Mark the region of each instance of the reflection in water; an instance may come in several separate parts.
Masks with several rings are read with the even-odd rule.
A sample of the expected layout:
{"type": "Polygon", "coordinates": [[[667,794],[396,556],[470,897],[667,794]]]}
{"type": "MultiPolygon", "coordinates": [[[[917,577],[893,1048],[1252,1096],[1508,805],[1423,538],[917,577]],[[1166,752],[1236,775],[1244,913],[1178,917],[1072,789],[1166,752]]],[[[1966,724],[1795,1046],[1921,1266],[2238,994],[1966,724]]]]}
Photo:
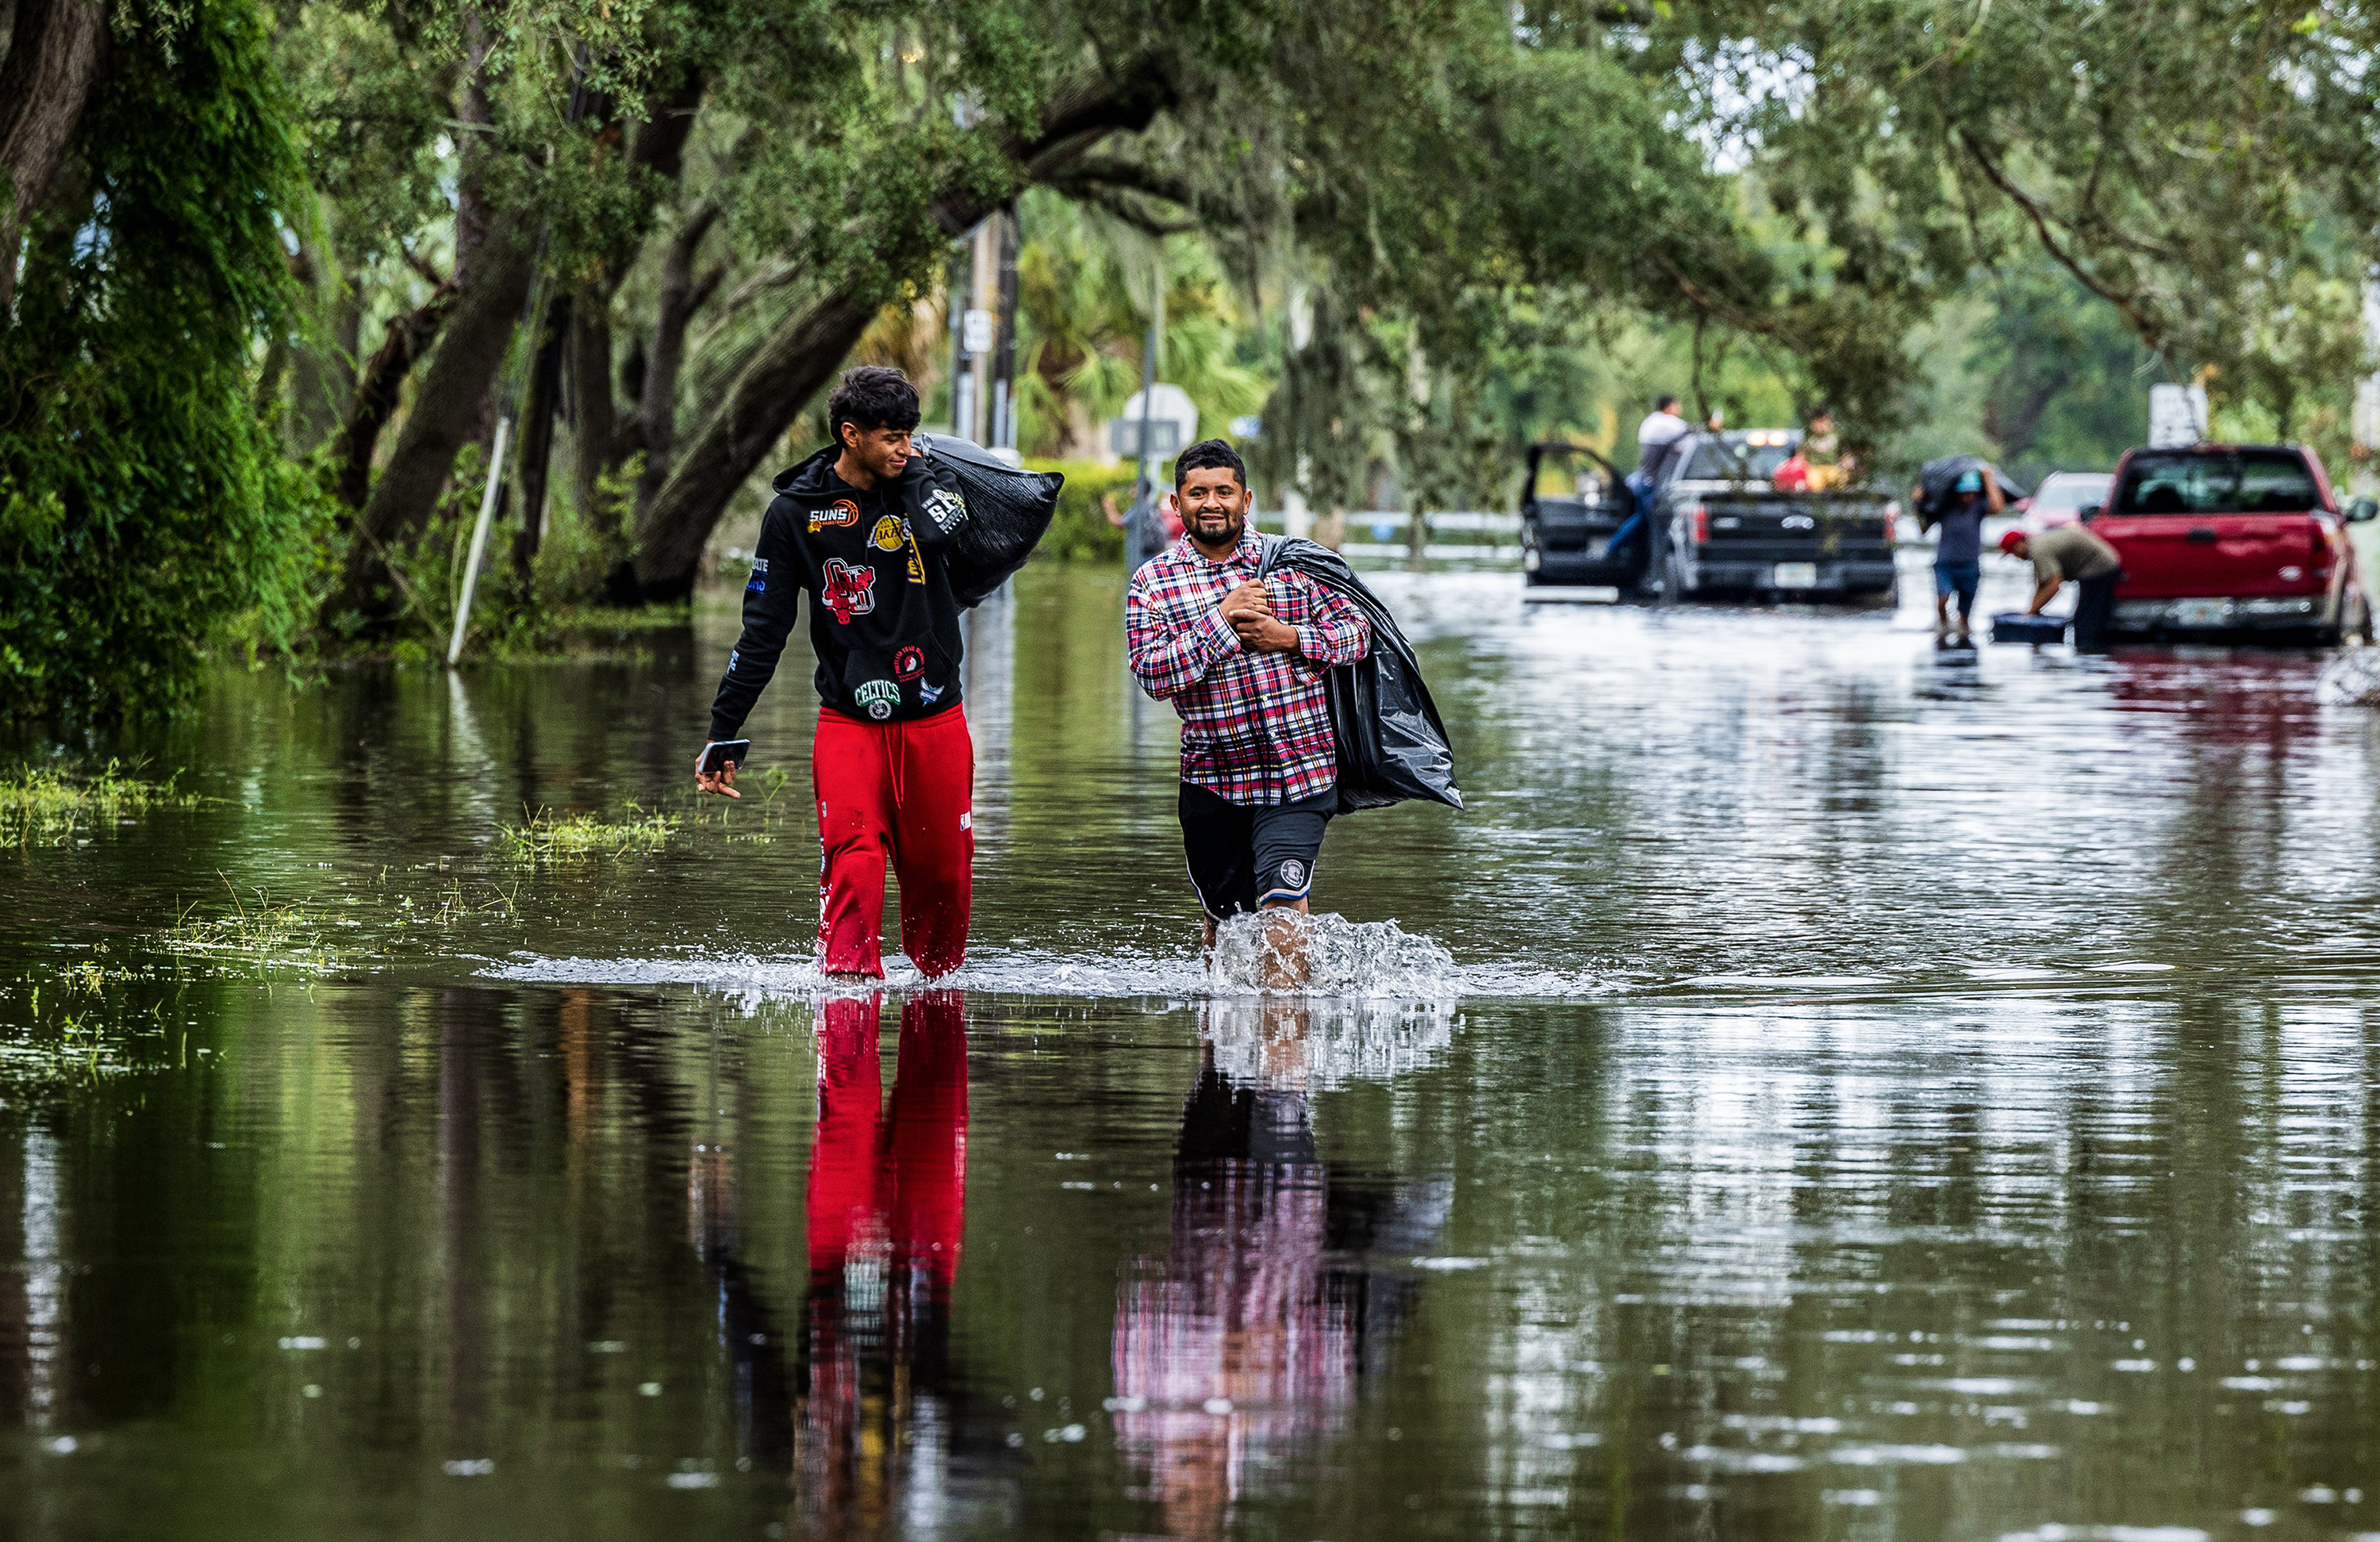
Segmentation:
{"type": "Polygon", "coordinates": [[[1236,1504],[1293,1475],[1301,1454],[1345,1427],[1361,1376],[1375,1366],[1415,1296],[1412,1279],[1375,1274],[1362,1257],[1376,1249],[1408,1253],[1424,1245],[1444,1217],[1443,1185],[1426,1184],[1382,1190],[1334,1181],[1318,1155],[1309,1087],[1325,1069],[1316,1056],[1383,1021],[1303,1001],[1209,1002],[1202,1016],[1200,1070],[1183,1113],[1174,1165],[1170,1254],[1162,1260],[1143,1259],[1130,1272],[1119,1303],[1112,1351],[1117,1446],[1148,1482],[1129,1491],[1159,1507],[1165,1533],[1187,1538],[1223,1536],[1236,1504]],[[1228,1053],[1237,1075],[1218,1063],[1228,1053]]]}
{"type": "Polygon", "coordinates": [[[949,1319],[964,1222],[967,1099],[966,1039],[958,994],[934,990],[903,1002],[895,1083],[883,1111],[879,1051],[880,995],[826,1002],[820,1015],[818,1121],[808,1188],[808,1386],[802,1401],[796,1478],[812,1521],[826,1526],[880,1524],[896,1498],[930,1508],[949,1457],[949,1319]]]}
{"type": "Polygon", "coordinates": [[[1019,577],[1007,666],[991,606],[975,618],[980,945],[948,995],[900,1005],[897,1085],[887,1009],[820,990],[798,912],[814,871],[804,691],[764,699],[752,725],[788,791],[687,820],[663,848],[519,864],[494,828],[527,807],[610,813],[683,785],[686,700],[706,696],[731,636],[633,663],[338,674],[310,690],[229,675],[205,713],[105,750],[188,772],[199,807],[0,857],[0,1077],[77,1020],[103,1022],[107,1056],[0,1109],[0,1537],[351,1536],[1023,1536],[1913,1537],[2351,1536],[2380,1531],[2374,1206],[2380,1184],[2380,718],[2321,703],[2310,656],[2131,649],[2102,660],[2007,648],[1938,666],[1925,624],[1779,610],[1524,608],[1508,577],[1378,575],[1419,645],[1480,794],[1471,811],[1403,808],[1346,820],[1317,896],[1359,942],[1437,939],[1429,971],[1351,953],[1349,1002],[1232,1000],[1184,943],[1171,714],[1141,719],[1119,654],[1120,577],[1054,567],[1019,577]],[[237,891],[305,905],[334,965],[302,986],[268,964],[157,955],[145,940],[237,891]]]}
{"type": "Polygon", "coordinates": [[[0,1408],[28,1430],[39,1434],[50,1431],[57,1420],[65,1328],[65,1270],[62,1252],[58,1141],[40,1127],[17,1132],[20,1159],[0,1183],[0,1195],[14,1186],[11,1208],[18,1222],[13,1281],[0,1293],[0,1361],[13,1367],[0,1408]]]}

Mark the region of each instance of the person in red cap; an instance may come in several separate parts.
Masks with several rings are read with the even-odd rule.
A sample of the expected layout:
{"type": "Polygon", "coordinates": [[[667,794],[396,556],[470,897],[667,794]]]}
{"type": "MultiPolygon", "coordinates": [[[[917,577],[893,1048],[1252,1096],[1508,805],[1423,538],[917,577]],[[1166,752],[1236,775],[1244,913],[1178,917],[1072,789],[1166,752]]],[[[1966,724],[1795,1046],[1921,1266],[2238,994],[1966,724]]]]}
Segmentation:
{"type": "Polygon", "coordinates": [[[2054,527],[2030,537],[2019,529],[2005,533],[1999,544],[2002,552],[2032,562],[2037,587],[2025,614],[2039,615],[2068,580],[2078,583],[2078,597],[2073,618],[2075,650],[2085,653],[2105,651],[2105,632],[2113,607],[2115,588],[2123,576],[2120,555],[2113,546],[2080,523],[2054,527]]]}

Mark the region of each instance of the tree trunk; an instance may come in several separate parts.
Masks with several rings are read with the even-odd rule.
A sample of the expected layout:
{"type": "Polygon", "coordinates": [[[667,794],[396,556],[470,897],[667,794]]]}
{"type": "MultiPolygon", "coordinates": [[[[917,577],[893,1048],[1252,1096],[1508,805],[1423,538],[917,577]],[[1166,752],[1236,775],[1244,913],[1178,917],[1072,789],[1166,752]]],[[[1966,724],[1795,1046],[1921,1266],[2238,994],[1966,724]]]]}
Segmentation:
{"type": "MultiPolygon", "coordinates": [[[[462,18],[465,56],[456,104],[460,172],[456,180],[453,276],[459,288],[471,284],[473,271],[494,228],[497,213],[485,184],[490,160],[496,152],[487,78],[488,32],[480,6],[466,6],[462,18]]],[[[494,430],[492,394],[484,391],[474,405],[466,441],[489,445],[494,430]]]]}
{"type": "Polygon", "coordinates": [[[0,58],[0,168],[12,187],[0,192],[0,326],[10,312],[20,238],[26,216],[45,200],[106,58],[107,27],[103,7],[92,0],[18,0],[5,56],[0,58]]]}
{"type": "Polygon", "coordinates": [[[533,278],[535,261],[528,233],[510,219],[501,222],[479,254],[470,281],[460,287],[444,334],[420,382],[390,460],[362,509],[346,559],[345,577],[325,605],[324,620],[334,626],[350,615],[366,630],[383,630],[398,611],[386,553],[423,529],[478,419],[479,409],[506,356],[533,278]]]}
{"type": "Polygon", "coordinates": [[[701,244],[721,212],[708,200],[686,218],[665,256],[653,336],[640,390],[638,417],[645,461],[638,484],[637,507],[640,512],[650,504],[668,480],[674,444],[677,383],[683,365],[686,330],[693,317],[719,281],[715,273],[698,284],[694,273],[695,260],[701,244]]]}
{"type": "MultiPolygon", "coordinates": [[[[879,309],[849,292],[837,292],[789,315],[753,353],[650,504],[638,512],[634,556],[613,575],[613,597],[628,601],[672,601],[691,593],[703,548],[732,499],[824,382],[835,373],[879,309]]],[[[1086,153],[1111,134],[1144,130],[1172,97],[1171,87],[1152,67],[1143,66],[1058,93],[1045,111],[1038,139],[1009,147],[1024,185],[1045,181],[1075,167],[1086,153]]],[[[1007,200],[989,197],[971,177],[948,186],[929,207],[939,227],[955,238],[1007,200]]]]}
{"type": "Polygon", "coordinates": [[[635,556],[614,578],[614,594],[641,603],[678,600],[691,592],[704,546],[733,495],[775,446],[789,423],[840,366],[876,313],[877,307],[841,293],[827,297],[768,339],[740,372],[651,504],[637,519],[635,556]]]}
{"type": "Polygon", "coordinates": [[[427,352],[456,298],[451,280],[443,282],[423,306],[389,322],[382,344],[359,372],[346,420],[334,445],[334,495],[349,509],[361,509],[370,492],[371,466],[379,435],[396,408],[404,381],[417,360],[427,352]]]}
{"type": "MultiPolygon", "coordinates": [[[[574,491],[579,513],[601,536],[618,530],[620,508],[606,503],[599,489],[640,447],[641,419],[632,419],[624,428],[614,395],[611,302],[634,263],[650,227],[640,223],[623,226],[592,278],[574,296],[566,362],[569,410],[574,431],[574,491]]],[[[683,175],[684,150],[701,103],[706,81],[698,73],[686,72],[628,140],[627,164],[674,186],[683,175]]],[[[616,122],[606,133],[621,131],[616,122]]]]}
{"type": "Polygon", "coordinates": [[[555,419],[560,396],[565,347],[572,310],[569,295],[556,295],[547,308],[521,418],[520,446],[520,528],[515,539],[514,564],[524,594],[528,592],[535,558],[541,543],[555,419]]]}
{"type": "Polygon", "coordinates": [[[601,486],[633,449],[623,445],[613,386],[608,286],[589,285],[574,298],[566,362],[575,441],[574,493],[579,514],[600,536],[616,534],[620,510],[616,500],[605,497],[601,486]]]}

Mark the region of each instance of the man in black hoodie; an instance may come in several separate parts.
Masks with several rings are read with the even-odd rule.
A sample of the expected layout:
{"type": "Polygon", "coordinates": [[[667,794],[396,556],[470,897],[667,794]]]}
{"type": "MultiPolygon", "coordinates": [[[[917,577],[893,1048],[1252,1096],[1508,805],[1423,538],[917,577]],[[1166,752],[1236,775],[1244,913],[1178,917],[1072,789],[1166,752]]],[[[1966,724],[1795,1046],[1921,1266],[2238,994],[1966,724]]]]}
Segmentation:
{"type": "MultiPolygon", "coordinates": [[[[973,749],[962,705],[960,612],[941,556],[968,514],[957,480],[912,445],[920,408],[915,389],[898,370],[867,366],[847,372],[828,403],[832,443],[775,480],[776,496],[764,516],[744,602],[743,629],[712,707],[710,743],[733,740],[774,671],[802,593],[808,593],[820,708],[811,766],[824,854],[820,932],[823,970],[837,977],[881,977],[880,933],[888,855],[900,880],[902,948],[927,977],[944,975],[963,963],[971,902],[973,749]]],[[[698,784],[734,798],[735,765],[707,775],[697,759],[698,784]]]]}

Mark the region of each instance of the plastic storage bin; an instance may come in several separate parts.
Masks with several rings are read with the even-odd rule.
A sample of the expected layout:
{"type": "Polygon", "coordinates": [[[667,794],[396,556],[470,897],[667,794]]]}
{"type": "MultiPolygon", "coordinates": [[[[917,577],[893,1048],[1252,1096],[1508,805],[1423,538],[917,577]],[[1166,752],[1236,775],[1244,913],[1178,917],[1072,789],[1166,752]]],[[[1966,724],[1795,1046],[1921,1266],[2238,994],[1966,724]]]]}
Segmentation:
{"type": "Polygon", "coordinates": [[[1998,644],[2046,644],[2062,642],[2065,638],[2069,624],[2068,618],[2027,614],[2021,613],[2002,613],[1994,616],[1991,630],[1992,640],[1998,644]]]}

